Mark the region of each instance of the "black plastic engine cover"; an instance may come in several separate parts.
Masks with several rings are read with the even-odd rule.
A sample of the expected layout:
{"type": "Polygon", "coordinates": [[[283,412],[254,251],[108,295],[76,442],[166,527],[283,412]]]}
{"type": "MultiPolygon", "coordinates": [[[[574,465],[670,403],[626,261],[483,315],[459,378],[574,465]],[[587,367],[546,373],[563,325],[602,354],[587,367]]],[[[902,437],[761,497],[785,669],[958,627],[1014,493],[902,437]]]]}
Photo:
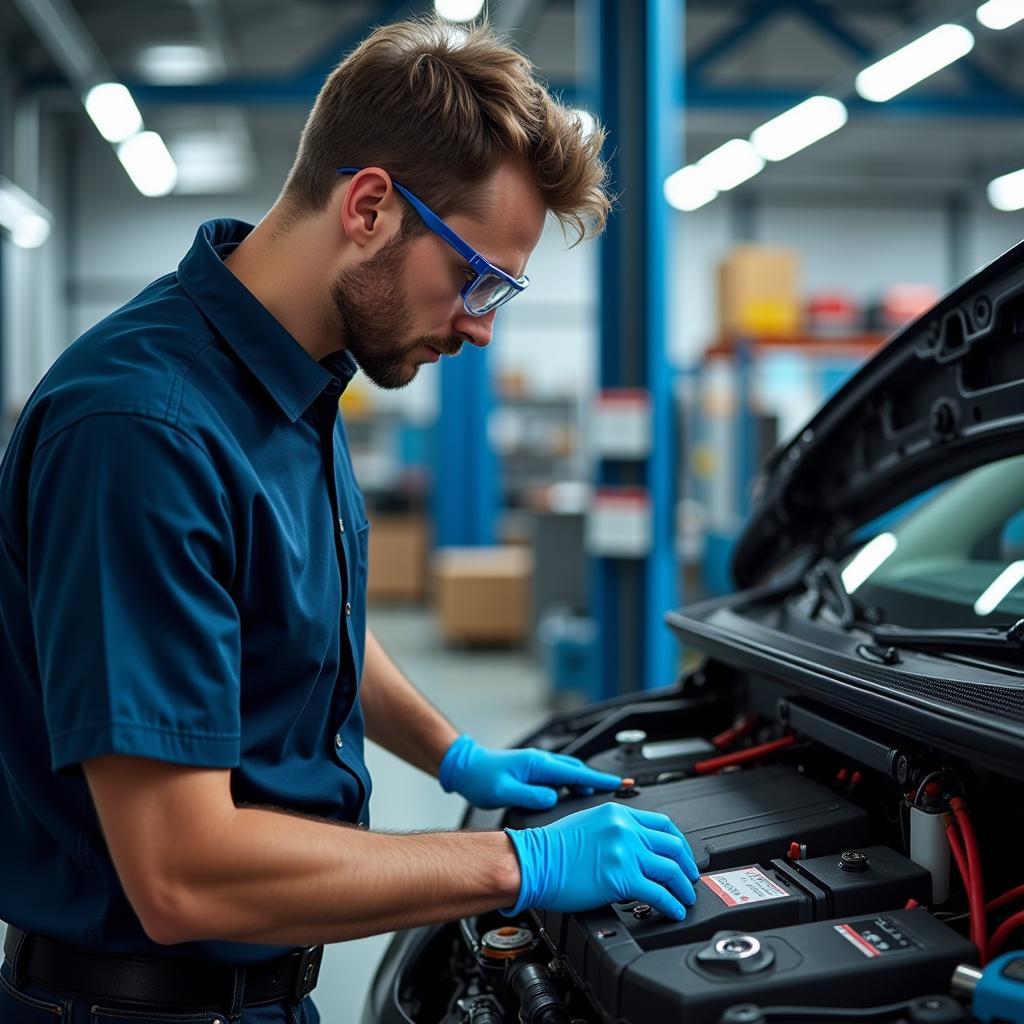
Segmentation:
{"type": "Polygon", "coordinates": [[[922,908],[877,915],[817,922],[752,933],[761,949],[746,961],[715,953],[716,940],[741,933],[721,932],[708,941],[637,954],[628,962],[620,955],[588,958],[587,987],[599,987],[602,1007],[608,1019],[638,1021],[684,1021],[688,1024],[716,1024],[724,1010],[738,1004],[817,1006],[870,1006],[896,1001],[913,993],[948,993],[949,980],[957,963],[976,963],[977,953],[971,943],[922,908]]]}
{"type": "Polygon", "coordinates": [[[807,845],[809,855],[831,853],[865,844],[868,840],[868,815],[855,805],[789,767],[777,766],[692,778],[640,788],[633,797],[604,794],[561,800],[553,809],[537,812],[510,810],[506,820],[510,828],[542,826],[574,812],[612,800],[628,807],[664,813],[687,835],[700,871],[785,857],[793,840],[807,845]]]}

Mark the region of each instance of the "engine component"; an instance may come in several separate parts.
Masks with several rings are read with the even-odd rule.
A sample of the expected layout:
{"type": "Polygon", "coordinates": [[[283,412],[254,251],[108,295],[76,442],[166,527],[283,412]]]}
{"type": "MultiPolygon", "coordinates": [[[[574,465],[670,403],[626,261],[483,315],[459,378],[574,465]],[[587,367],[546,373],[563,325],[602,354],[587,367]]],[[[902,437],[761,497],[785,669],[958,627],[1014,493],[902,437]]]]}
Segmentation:
{"type": "Polygon", "coordinates": [[[513,926],[507,926],[490,930],[483,935],[480,941],[480,951],[483,956],[489,959],[498,961],[515,959],[531,948],[535,940],[534,934],[530,930],[513,926]]]}
{"type": "Polygon", "coordinates": [[[597,770],[633,777],[639,785],[654,785],[659,777],[668,773],[690,773],[694,764],[714,753],[717,749],[706,740],[698,737],[649,741],[647,732],[642,729],[620,729],[614,736],[616,747],[602,751],[587,758],[587,765],[597,770]]]}
{"type": "Polygon", "coordinates": [[[612,946],[586,964],[583,983],[592,987],[610,1018],[640,1021],[685,1019],[688,1024],[716,1024],[723,1012],[739,1003],[833,1006],[840,983],[851,1004],[861,1007],[887,1002],[896,991],[945,991],[956,963],[973,959],[977,953],[968,941],[922,908],[881,915],[816,922],[749,934],[717,933],[711,940],[624,958],[609,956],[612,946]]]}
{"type": "Polygon", "coordinates": [[[922,904],[929,903],[930,879],[927,871],[891,849],[879,846],[845,851],[841,854],[790,862],[775,860],[765,865],[751,865],[704,874],[696,887],[698,898],[682,923],[665,918],[646,904],[623,904],[579,915],[567,926],[567,946],[571,949],[585,945],[589,934],[604,928],[630,934],[644,951],[703,940],[724,929],[758,930],[858,914],[866,914],[901,909],[910,898],[922,904]]]}
{"type": "Polygon", "coordinates": [[[950,855],[946,831],[946,815],[940,811],[936,813],[914,807],[910,808],[910,856],[912,860],[929,870],[932,880],[933,899],[936,904],[944,903],[949,895],[950,855]]]}
{"type": "MultiPolygon", "coordinates": [[[[697,866],[702,870],[730,867],[785,856],[794,838],[806,844],[812,854],[860,847],[869,840],[868,817],[865,811],[788,766],[773,766],[641,787],[636,795],[627,799],[630,809],[663,812],[683,831],[691,845],[697,866]]],[[[590,796],[566,798],[549,810],[534,812],[511,810],[506,823],[514,829],[545,825],[578,810],[609,801],[608,793],[590,796]]]]}
{"type": "Polygon", "coordinates": [[[520,1005],[520,1017],[524,1024],[570,1024],[571,1019],[563,1004],[549,971],[542,965],[530,962],[522,962],[511,968],[508,977],[508,984],[518,998],[520,1005]]]}

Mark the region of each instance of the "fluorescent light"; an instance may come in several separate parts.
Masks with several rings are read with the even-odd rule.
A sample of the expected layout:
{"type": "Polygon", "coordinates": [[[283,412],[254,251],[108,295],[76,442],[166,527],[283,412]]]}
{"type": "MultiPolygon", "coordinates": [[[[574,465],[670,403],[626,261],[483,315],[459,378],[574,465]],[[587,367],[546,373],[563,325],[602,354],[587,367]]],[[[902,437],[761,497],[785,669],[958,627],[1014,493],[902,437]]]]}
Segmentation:
{"type": "Polygon", "coordinates": [[[589,138],[593,135],[597,125],[595,117],[587,110],[580,108],[573,108],[572,113],[580,120],[583,136],[585,139],[589,138]]]}
{"type": "Polygon", "coordinates": [[[177,194],[206,194],[239,192],[254,178],[255,162],[246,136],[241,132],[221,129],[193,130],[167,134],[166,144],[177,168],[177,176],[174,189],[177,194]]]}
{"type": "Polygon", "coordinates": [[[729,190],[750,179],[763,169],[765,162],[748,140],[733,139],[714,150],[698,161],[695,165],[705,176],[714,189],[720,192],[729,190]]]}
{"type": "Polygon", "coordinates": [[[993,207],[1002,211],[1015,211],[1024,208],[1024,168],[1017,171],[1001,176],[988,183],[987,190],[988,199],[993,207]]]}
{"type": "Polygon", "coordinates": [[[138,64],[141,74],[150,81],[160,84],[189,84],[207,81],[224,70],[223,63],[206,47],[190,44],[160,44],[146,47],[139,55],[138,64]]]}
{"type": "Polygon", "coordinates": [[[898,543],[895,535],[891,533],[881,533],[864,546],[842,571],[841,577],[846,590],[852,594],[895,552],[898,543]]]}
{"type": "Polygon", "coordinates": [[[993,30],[1001,30],[1011,26],[1024,18],[1024,0],[990,0],[978,8],[976,12],[977,19],[984,26],[993,30]]]}
{"type": "Polygon", "coordinates": [[[847,121],[847,108],[839,99],[823,96],[813,96],[755,129],[750,138],[755,150],[766,160],[781,161],[841,128],[847,121]]]}
{"type": "Polygon", "coordinates": [[[128,89],[117,82],[108,82],[97,85],[90,89],[84,98],[86,111],[103,137],[109,142],[118,143],[139,132],[143,126],[142,117],[128,89]]]}
{"type": "Polygon", "coordinates": [[[142,132],[123,142],[117,148],[117,155],[135,186],[146,197],[166,196],[174,187],[177,176],[177,168],[160,135],[152,131],[142,132]]]}
{"type": "Polygon", "coordinates": [[[714,200],[719,192],[710,182],[706,174],[694,165],[688,165],[668,176],[663,185],[663,192],[666,200],[673,208],[686,212],[695,210],[714,200]]]}
{"type": "Polygon", "coordinates": [[[41,246],[49,236],[51,228],[51,220],[48,211],[29,195],[7,179],[0,177],[0,225],[8,231],[13,242],[21,248],[35,248],[41,246]]]}
{"type": "Polygon", "coordinates": [[[1005,568],[979,597],[974,605],[974,610],[977,615],[984,616],[994,611],[1003,600],[1024,578],[1024,561],[1015,561],[1005,568]]]}
{"type": "Polygon", "coordinates": [[[480,14],[485,0],[434,0],[435,11],[441,17],[454,22],[470,22],[480,14]]]}
{"type": "Polygon", "coordinates": [[[967,28],[956,24],[943,24],[860,72],[855,79],[856,90],[865,99],[875,102],[887,101],[969,53],[974,45],[974,36],[967,28]]]}

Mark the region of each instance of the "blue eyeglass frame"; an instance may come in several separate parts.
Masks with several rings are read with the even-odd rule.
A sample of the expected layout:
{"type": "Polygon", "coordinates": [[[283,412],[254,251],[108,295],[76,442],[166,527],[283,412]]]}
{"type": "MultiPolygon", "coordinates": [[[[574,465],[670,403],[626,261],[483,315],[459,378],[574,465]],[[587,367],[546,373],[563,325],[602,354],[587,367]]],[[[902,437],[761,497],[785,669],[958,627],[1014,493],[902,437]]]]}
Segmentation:
{"type": "MultiPolygon", "coordinates": [[[[483,316],[502,305],[526,289],[529,283],[527,275],[516,279],[491,263],[464,240],[424,203],[410,191],[392,178],[393,186],[411,205],[428,229],[437,235],[456,251],[466,261],[477,276],[463,286],[460,293],[465,311],[475,317],[483,316]],[[486,279],[487,275],[492,275],[500,279],[512,289],[490,304],[479,310],[472,309],[469,300],[473,293],[486,279]]],[[[339,174],[354,174],[364,169],[355,167],[338,167],[335,171],[339,174]]]]}

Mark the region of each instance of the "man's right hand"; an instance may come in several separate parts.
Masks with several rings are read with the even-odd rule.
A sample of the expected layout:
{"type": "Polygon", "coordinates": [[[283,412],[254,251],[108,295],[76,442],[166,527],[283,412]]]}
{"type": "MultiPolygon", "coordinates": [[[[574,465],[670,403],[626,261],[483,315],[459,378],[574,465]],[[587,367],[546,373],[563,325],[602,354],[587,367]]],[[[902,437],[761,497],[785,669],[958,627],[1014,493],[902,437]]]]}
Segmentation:
{"type": "Polygon", "coordinates": [[[572,814],[547,826],[520,830],[506,829],[518,856],[522,879],[519,897],[513,909],[504,912],[512,916],[528,908],[579,911],[621,901],[640,900],[669,917],[681,921],[696,898],[693,885],[700,877],[689,844],[677,827],[664,814],[630,809],[619,804],[609,803],[572,814]]]}

